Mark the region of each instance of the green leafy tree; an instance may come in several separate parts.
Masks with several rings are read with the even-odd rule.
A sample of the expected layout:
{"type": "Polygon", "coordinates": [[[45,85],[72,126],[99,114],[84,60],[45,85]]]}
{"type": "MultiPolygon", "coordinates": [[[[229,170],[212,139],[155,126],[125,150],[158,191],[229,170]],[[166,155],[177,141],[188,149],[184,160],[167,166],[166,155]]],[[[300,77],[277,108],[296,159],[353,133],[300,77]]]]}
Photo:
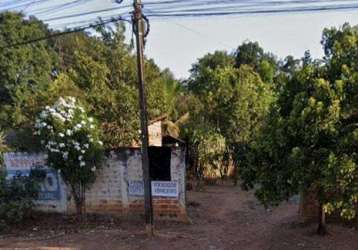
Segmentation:
{"type": "Polygon", "coordinates": [[[46,26],[38,20],[32,17],[26,19],[20,14],[5,12],[0,14],[0,95],[0,103],[1,107],[0,120],[3,127],[14,127],[18,128],[27,124],[32,118],[27,114],[22,112],[22,107],[35,92],[43,91],[51,84],[53,70],[57,63],[55,51],[51,47],[49,41],[43,41],[24,46],[8,47],[11,45],[32,39],[35,37],[43,37],[50,33],[46,26]]]}
{"type": "Polygon", "coordinates": [[[358,34],[355,29],[345,25],[341,30],[332,29],[324,31],[323,43],[326,53],[326,64],[322,66],[308,60],[303,61],[302,68],[297,70],[279,92],[277,102],[272,105],[270,113],[257,139],[250,144],[250,149],[246,155],[241,168],[241,176],[244,180],[244,187],[249,188],[257,187],[256,192],[257,197],[266,205],[278,205],[281,201],[289,199],[292,195],[300,193],[314,192],[319,203],[318,226],[318,233],[322,234],[326,233],[325,222],[325,214],[337,211],[343,218],[350,219],[356,216],[358,170],[357,145],[357,103],[358,78],[355,69],[355,51],[358,51],[358,34]],[[345,46],[338,46],[346,42],[345,46]]]}
{"type": "Polygon", "coordinates": [[[235,64],[238,69],[243,65],[247,65],[252,67],[260,76],[262,80],[266,83],[273,83],[274,78],[276,74],[277,68],[277,64],[276,59],[274,55],[269,53],[265,53],[263,49],[258,42],[253,42],[247,41],[249,42],[245,42],[239,46],[235,53],[235,64]]]}
{"type": "MultiPolygon", "coordinates": [[[[7,47],[8,45],[25,41],[55,33],[40,21],[32,17],[25,19],[21,14],[11,13],[1,13],[0,18],[0,72],[1,76],[0,87],[0,124],[7,134],[12,134],[11,146],[15,149],[24,151],[28,150],[35,151],[39,149],[39,144],[32,134],[32,130],[34,118],[44,106],[53,104],[60,96],[70,95],[76,97],[96,119],[100,120],[104,135],[103,139],[106,147],[112,148],[130,145],[139,138],[139,112],[137,84],[136,58],[130,45],[125,43],[123,24],[96,28],[90,32],[79,32],[35,43],[13,47],[7,47]]],[[[174,120],[179,118],[174,109],[176,96],[180,89],[168,70],[161,71],[152,60],[145,59],[146,82],[148,97],[148,111],[150,119],[165,114],[172,116],[174,120]]]]}
{"type": "MultiPolygon", "coordinates": [[[[200,159],[202,150],[198,150],[201,138],[206,138],[206,132],[208,137],[213,133],[216,137],[221,136],[225,139],[225,151],[219,151],[222,155],[221,160],[227,160],[228,156],[234,152],[236,157],[238,150],[248,143],[261,125],[263,119],[267,113],[269,105],[273,98],[271,89],[269,85],[264,84],[259,75],[255,72],[251,66],[245,65],[241,65],[239,69],[235,68],[233,64],[221,65],[222,60],[219,60],[219,66],[211,65],[210,68],[205,67],[207,60],[200,59],[194,69],[201,69],[200,74],[195,73],[191,78],[188,84],[189,91],[193,96],[194,104],[189,106],[188,111],[190,115],[190,120],[186,125],[184,131],[185,137],[189,138],[189,144],[196,149],[191,151],[195,153],[194,158],[200,159]],[[200,137],[195,136],[199,134],[204,135],[200,137]],[[205,62],[203,66],[199,64],[205,62]]],[[[194,168],[198,169],[199,160],[193,160],[194,164],[194,168]]],[[[208,55],[203,58],[209,57],[210,60],[212,55],[208,55]]],[[[222,165],[226,164],[222,161],[222,165]]]]}
{"type": "Polygon", "coordinates": [[[258,42],[252,42],[248,41],[250,42],[245,42],[239,46],[236,52],[236,65],[238,68],[242,65],[249,65],[254,68],[258,66],[263,58],[264,56],[264,51],[262,47],[260,46],[258,42]]]}

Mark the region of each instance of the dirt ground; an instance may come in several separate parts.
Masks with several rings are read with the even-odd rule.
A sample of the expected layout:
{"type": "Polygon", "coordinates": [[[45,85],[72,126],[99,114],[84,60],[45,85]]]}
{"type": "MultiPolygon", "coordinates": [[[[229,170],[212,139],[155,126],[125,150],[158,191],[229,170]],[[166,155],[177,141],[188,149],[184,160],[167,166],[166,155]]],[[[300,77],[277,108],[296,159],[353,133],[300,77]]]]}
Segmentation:
{"type": "Polygon", "coordinates": [[[329,224],[330,235],[323,237],[315,235],[315,225],[300,224],[297,214],[298,204],[294,200],[271,210],[266,210],[257,202],[252,193],[241,191],[239,187],[234,187],[230,185],[207,186],[203,192],[188,192],[188,208],[192,224],[166,223],[157,223],[156,228],[156,236],[152,238],[147,238],[144,233],[142,221],[130,220],[109,220],[93,222],[81,227],[67,219],[58,217],[45,218],[24,226],[9,235],[0,236],[0,248],[8,249],[17,248],[46,249],[45,247],[65,247],[72,249],[96,250],[117,249],[186,249],[206,249],[210,250],[225,249],[266,250],[311,249],[358,250],[358,231],[351,226],[329,224]]]}

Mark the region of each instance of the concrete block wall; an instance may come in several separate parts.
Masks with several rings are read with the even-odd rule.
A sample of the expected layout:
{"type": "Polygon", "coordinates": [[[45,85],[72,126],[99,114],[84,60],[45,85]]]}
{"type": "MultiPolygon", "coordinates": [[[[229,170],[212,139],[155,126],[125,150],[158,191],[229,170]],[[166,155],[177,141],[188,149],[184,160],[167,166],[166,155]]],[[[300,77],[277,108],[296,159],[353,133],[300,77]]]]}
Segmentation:
{"type": "Polygon", "coordinates": [[[117,154],[111,153],[103,165],[97,176],[96,181],[92,186],[86,193],[86,208],[87,212],[92,213],[100,213],[104,212],[109,214],[113,214],[122,213],[123,209],[123,191],[125,188],[125,181],[123,178],[123,162],[119,160],[117,154]]]}
{"type": "MultiPolygon", "coordinates": [[[[137,196],[129,194],[129,181],[142,181],[142,169],[140,149],[135,148],[131,149],[125,149],[111,152],[97,176],[96,181],[90,189],[86,193],[86,209],[88,213],[109,214],[118,216],[135,215],[139,215],[144,213],[144,205],[143,196],[137,196]]],[[[153,197],[154,216],[158,219],[172,220],[181,221],[187,221],[187,217],[185,199],[185,150],[180,148],[172,148],[171,159],[171,181],[178,181],[178,197],[153,197]]],[[[67,192],[67,208],[64,212],[74,213],[75,209],[73,199],[69,198],[71,193],[67,192]]]]}
{"type": "MultiPolygon", "coordinates": [[[[188,219],[186,211],[185,182],[185,152],[184,148],[172,147],[170,167],[171,169],[171,181],[178,181],[178,198],[166,197],[153,197],[153,209],[154,214],[157,219],[175,220],[182,221],[187,221],[188,219]]],[[[128,159],[124,179],[129,180],[142,180],[141,157],[139,150],[126,155],[128,159]]],[[[143,197],[133,196],[128,194],[128,206],[127,208],[130,213],[144,214],[144,210],[143,197]]]]}
{"type": "MultiPolygon", "coordinates": [[[[144,214],[143,195],[135,195],[129,191],[129,182],[135,182],[140,183],[142,180],[142,174],[141,153],[139,148],[127,148],[111,152],[105,161],[102,167],[99,171],[95,182],[90,189],[86,191],[86,209],[88,213],[110,214],[120,216],[132,214],[144,214]]],[[[44,154],[14,153],[5,154],[6,171],[10,174],[15,171],[23,171],[24,174],[28,173],[34,166],[42,166],[47,173],[45,181],[41,184],[43,189],[42,192],[45,196],[40,200],[36,201],[38,210],[46,212],[71,213],[76,211],[73,199],[69,188],[63,181],[59,173],[46,167],[46,158],[44,154]],[[49,195],[47,199],[45,195],[49,195]]],[[[154,212],[157,218],[161,218],[179,220],[186,220],[185,197],[185,150],[178,147],[171,148],[170,172],[171,181],[177,183],[177,197],[157,196],[153,198],[154,212]]]]}

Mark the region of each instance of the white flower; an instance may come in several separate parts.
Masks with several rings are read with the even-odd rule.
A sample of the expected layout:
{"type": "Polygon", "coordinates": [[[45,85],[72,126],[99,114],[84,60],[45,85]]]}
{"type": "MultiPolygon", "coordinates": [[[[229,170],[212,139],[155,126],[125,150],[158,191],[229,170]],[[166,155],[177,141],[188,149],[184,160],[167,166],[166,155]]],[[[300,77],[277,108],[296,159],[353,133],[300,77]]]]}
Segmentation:
{"type": "Polygon", "coordinates": [[[66,130],[66,135],[71,136],[72,135],[72,131],[69,129],[66,130]]]}
{"type": "Polygon", "coordinates": [[[47,125],[47,129],[51,130],[53,127],[49,125],[47,125]]]}
{"type": "Polygon", "coordinates": [[[82,127],[82,125],[80,124],[78,124],[74,127],[77,129],[81,129],[82,127]]]}
{"type": "Polygon", "coordinates": [[[62,137],[66,136],[62,133],[57,134],[61,137],[62,137]]]}
{"type": "Polygon", "coordinates": [[[44,111],[40,113],[40,118],[44,119],[47,118],[48,115],[47,112],[44,111]]]}
{"type": "Polygon", "coordinates": [[[95,120],[91,117],[89,117],[88,120],[89,122],[93,122],[95,120]]]}
{"type": "Polygon", "coordinates": [[[94,165],[91,169],[92,172],[95,172],[96,171],[96,167],[94,165]]]}
{"type": "Polygon", "coordinates": [[[39,142],[43,145],[45,142],[46,141],[42,140],[39,142]]]}
{"type": "Polygon", "coordinates": [[[81,150],[81,152],[83,155],[86,151],[85,150],[81,150]]]}
{"type": "Polygon", "coordinates": [[[61,152],[57,149],[50,148],[49,150],[52,152],[58,153],[61,152]]]}
{"type": "Polygon", "coordinates": [[[93,138],[89,138],[89,141],[92,142],[94,141],[93,138]]]}
{"type": "Polygon", "coordinates": [[[82,125],[86,125],[86,123],[83,119],[81,122],[82,125]]]}
{"type": "Polygon", "coordinates": [[[57,113],[53,113],[52,116],[62,121],[62,122],[66,120],[61,114],[57,113]]]}
{"type": "Polygon", "coordinates": [[[102,141],[98,141],[98,144],[102,146],[103,146],[103,142],[102,141]]]}
{"type": "Polygon", "coordinates": [[[68,152],[64,152],[63,155],[63,157],[66,161],[68,158],[69,153],[68,152]]]}
{"type": "Polygon", "coordinates": [[[48,109],[46,110],[50,109],[50,106],[46,106],[45,109],[48,109]]]}
{"type": "Polygon", "coordinates": [[[90,129],[94,129],[95,127],[92,123],[90,126],[90,129]]]}
{"type": "Polygon", "coordinates": [[[60,143],[59,146],[60,148],[64,148],[65,146],[65,144],[64,143],[60,143]]]}
{"type": "Polygon", "coordinates": [[[84,147],[88,149],[89,148],[89,144],[84,144],[84,147]]]}
{"type": "Polygon", "coordinates": [[[81,154],[78,158],[79,161],[82,161],[83,157],[81,154]]]}
{"type": "Polygon", "coordinates": [[[81,167],[85,166],[87,164],[83,161],[81,161],[80,164],[81,167]]]}
{"type": "Polygon", "coordinates": [[[41,127],[46,127],[47,125],[47,123],[46,122],[42,122],[41,125],[41,127]]]}

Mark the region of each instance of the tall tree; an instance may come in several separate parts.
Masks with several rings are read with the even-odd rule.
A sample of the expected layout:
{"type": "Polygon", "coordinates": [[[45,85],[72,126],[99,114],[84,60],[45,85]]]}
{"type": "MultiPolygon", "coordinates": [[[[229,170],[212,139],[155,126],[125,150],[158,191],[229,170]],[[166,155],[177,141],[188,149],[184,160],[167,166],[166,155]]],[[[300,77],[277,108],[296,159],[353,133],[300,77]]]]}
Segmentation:
{"type": "Polygon", "coordinates": [[[277,69],[277,64],[276,59],[274,55],[270,53],[265,53],[263,49],[258,42],[253,42],[249,41],[241,44],[237,49],[235,53],[235,64],[238,69],[243,65],[247,65],[252,67],[260,76],[264,82],[268,83],[272,83],[274,79],[277,69]]]}
{"type": "Polygon", "coordinates": [[[1,109],[0,118],[2,126],[6,127],[10,126],[19,128],[22,125],[26,124],[29,120],[28,114],[24,114],[21,110],[27,98],[31,98],[34,92],[43,91],[47,88],[52,80],[53,74],[53,69],[57,66],[56,54],[48,41],[43,41],[27,45],[10,47],[11,45],[33,39],[33,38],[47,36],[50,32],[47,27],[41,22],[34,18],[25,19],[21,14],[17,14],[5,12],[0,14],[0,101],[1,109]]]}
{"type": "Polygon", "coordinates": [[[272,107],[265,125],[255,141],[250,146],[250,151],[246,156],[241,168],[241,175],[247,188],[256,186],[256,196],[266,205],[276,205],[298,193],[314,192],[319,203],[318,232],[323,235],[326,231],[325,224],[325,214],[338,210],[342,217],[349,219],[355,217],[358,192],[358,163],[357,152],[358,132],[356,112],[358,107],[357,103],[358,79],[355,69],[355,56],[358,49],[358,34],[355,29],[345,25],[341,30],[331,29],[324,32],[323,44],[326,52],[326,65],[321,65],[306,59],[302,64],[302,68],[295,71],[278,94],[278,100],[272,107]]]}

